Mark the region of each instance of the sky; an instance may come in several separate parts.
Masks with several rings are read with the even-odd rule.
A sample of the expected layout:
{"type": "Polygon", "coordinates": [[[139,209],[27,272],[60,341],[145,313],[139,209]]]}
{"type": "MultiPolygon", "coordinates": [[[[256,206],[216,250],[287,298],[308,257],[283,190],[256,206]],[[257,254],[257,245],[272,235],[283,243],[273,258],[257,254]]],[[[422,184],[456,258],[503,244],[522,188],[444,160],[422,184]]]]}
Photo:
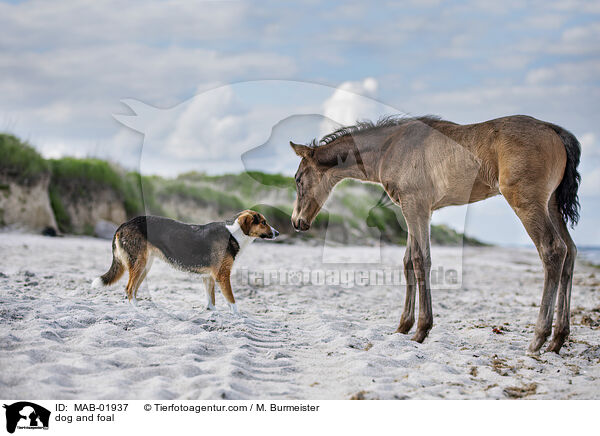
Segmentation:
{"type": "MultiPolygon", "coordinates": [[[[459,123],[471,123],[517,113],[556,123],[575,133],[582,145],[581,221],[572,233],[578,245],[600,245],[600,134],[600,2],[573,0],[545,1],[458,1],[354,2],[212,2],[166,1],[92,2],[76,1],[0,1],[0,130],[25,138],[45,156],[95,156],[115,161],[126,167],[169,176],[191,169],[215,174],[245,169],[240,156],[268,142],[277,157],[260,169],[293,174],[298,161],[290,152],[287,141],[305,142],[339,125],[392,112],[411,115],[434,114],[459,123]]],[[[529,237],[502,197],[467,206],[448,208],[434,214],[434,222],[445,223],[486,241],[505,244],[529,244],[529,237]]]]}

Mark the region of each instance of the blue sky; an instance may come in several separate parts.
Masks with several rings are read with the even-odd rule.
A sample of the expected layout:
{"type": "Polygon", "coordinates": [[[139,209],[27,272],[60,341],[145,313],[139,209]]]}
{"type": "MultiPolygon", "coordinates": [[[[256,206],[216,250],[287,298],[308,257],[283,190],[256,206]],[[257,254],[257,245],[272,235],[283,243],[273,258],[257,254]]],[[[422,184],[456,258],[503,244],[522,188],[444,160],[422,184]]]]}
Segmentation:
{"type": "MultiPolygon", "coordinates": [[[[581,189],[582,219],[574,234],[578,244],[600,245],[600,227],[596,225],[600,206],[600,129],[598,125],[600,86],[600,3],[575,0],[522,2],[469,1],[445,2],[432,0],[419,2],[342,3],[338,2],[200,2],[178,1],[142,2],[27,1],[0,3],[0,129],[26,138],[46,156],[101,156],[133,168],[139,168],[144,136],[121,125],[112,114],[132,114],[120,100],[134,99],[158,108],[172,108],[221,85],[223,92],[200,109],[180,112],[184,119],[174,118],[172,129],[183,126],[177,134],[170,134],[161,151],[174,147],[179,160],[168,161],[159,152],[146,171],[172,175],[191,161],[202,171],[219,172],[237,169],[240,154],[263,143],[272,125],[253,129],[264,118],[258,107],[275,120],[278,114],[328,112],[346,119],[354,114],[378,113],[361,99],[340,99],[339,89],[357,93],[407,114],[436,114],[456,122],[469,123],[520,112],[560,124],[575,133],[583,144],[581,169],[584,181],[581,189]],[[241,96],[233,85],[242,81],[273,79],[323,85],[322,89],[286,98],[258,87],[241,96]],[[198,162],[187,158],[186,144],[192,154],[195,116],[214,130],[201,129],[210,145],[198,162]]],[[[434,220],[458,227],[465,222],[466,232],[492,242],[528,244],[527,234],[501,197],[464,208],[456,208],[434,215],[434,220]]],[[[295,124],[294,137],[319,134],[312,124],[305,129],[295,124]]],[[[293,172],[293,162],[281,170],[293,172]]]]}

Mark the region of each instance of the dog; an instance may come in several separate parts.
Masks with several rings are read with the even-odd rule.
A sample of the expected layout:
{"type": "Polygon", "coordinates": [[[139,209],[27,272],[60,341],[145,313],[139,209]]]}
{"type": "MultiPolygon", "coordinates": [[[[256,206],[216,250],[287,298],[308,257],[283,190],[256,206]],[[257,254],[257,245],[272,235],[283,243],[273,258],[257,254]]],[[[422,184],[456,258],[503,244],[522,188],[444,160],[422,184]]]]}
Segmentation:
{"type": "Polygon", "coordinates": [[[137,300],[137,291],[150,269],[154,258],[158,257],[177,269],[202,275],[207,295],[207,310],[215,310],[215,282],[219,284],[221,291],[228,303],[232,313],[237,314],[238,312],[230,281],[231,271],[235,260],[246,247],[257,238],[268,239],[275,239],[280,233],[267,223],[265,217],[256,211],[245,210],[228,222],[214,222],[203,225],[187,224],[164,217],[154,216],[138,216],[123,224],[116,231],[112,241],[112,264],[107,272],[93,281],[92,287],[107,286],[116,283],[127,269],[129,273],[129,279],[125,290],[129,301],[135,305],[137,300]]]}

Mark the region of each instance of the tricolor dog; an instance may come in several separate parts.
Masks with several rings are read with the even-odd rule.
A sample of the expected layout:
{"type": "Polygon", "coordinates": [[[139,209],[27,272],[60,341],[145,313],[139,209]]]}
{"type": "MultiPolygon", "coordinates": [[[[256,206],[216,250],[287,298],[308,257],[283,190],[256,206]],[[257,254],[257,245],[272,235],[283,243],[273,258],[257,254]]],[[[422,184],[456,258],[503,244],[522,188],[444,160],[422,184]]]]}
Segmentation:
{"type": "Polygon", "coordinates": [[[244,210],[232,222],[214,222],[203,225],[189,224],[158,216],[139,216],[121,225],[115,233],[112,243],[113,260],[109,271],[93,281],[92,286],[106,286],[115,283],[128,269],[129,275],[126,291],[129,301],[135,303],[138,289],[151,267],[154,257],[158,257],[178,269],[202,275],[208,299],[208,310],[215,308],[215,296],[214,287],[217,282],[233,313],[238,313],[230,281],[230,275],[236,257],[256,238],[275,239],[280,233],[269,225],[260,213],[250,210],[244,210]]]}

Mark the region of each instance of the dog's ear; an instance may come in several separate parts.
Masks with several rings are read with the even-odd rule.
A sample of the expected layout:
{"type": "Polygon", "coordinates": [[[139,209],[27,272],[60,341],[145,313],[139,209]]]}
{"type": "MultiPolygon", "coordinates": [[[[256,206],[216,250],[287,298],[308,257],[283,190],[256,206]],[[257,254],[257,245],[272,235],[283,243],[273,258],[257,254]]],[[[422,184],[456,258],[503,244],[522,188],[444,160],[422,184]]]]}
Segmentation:
{"type": "Polygon", "coordinates": [[[253,223],[254,219],[253,214],[248,211],[243,211],[238,218],[238,222],[240,226],[241,229],[245,235],[249,235],[250,229],[253,223]]]}

